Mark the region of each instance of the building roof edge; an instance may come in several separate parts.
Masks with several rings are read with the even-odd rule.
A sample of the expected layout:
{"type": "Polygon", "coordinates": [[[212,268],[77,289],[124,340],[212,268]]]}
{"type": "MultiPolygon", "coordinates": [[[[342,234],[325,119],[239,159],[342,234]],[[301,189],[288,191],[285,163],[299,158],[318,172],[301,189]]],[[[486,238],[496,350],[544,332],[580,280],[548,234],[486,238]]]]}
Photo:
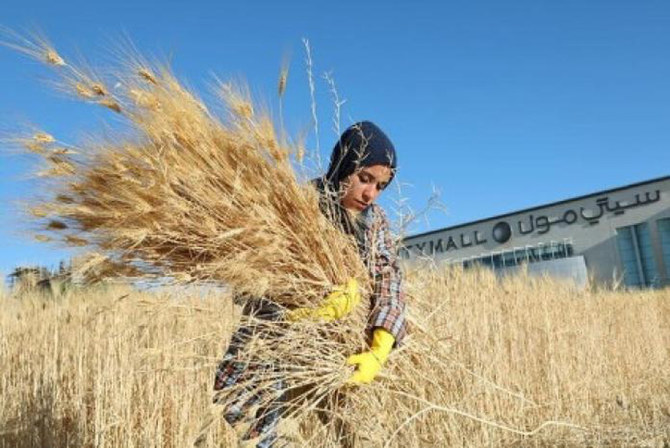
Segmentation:
{"type": "Polygon", "coordinates": [[[505,218],[516,214],[525,213],[570,202],[611,193],[631,188],[668,180],[670,180],[670,175],[666,175],[661,177],[613,188],[579,196],[528,208],[514,211],[477,220],[459,224],[413,235],[403,238],[403,241],[416,238],[452,230],[492,220],[505,218]]]}

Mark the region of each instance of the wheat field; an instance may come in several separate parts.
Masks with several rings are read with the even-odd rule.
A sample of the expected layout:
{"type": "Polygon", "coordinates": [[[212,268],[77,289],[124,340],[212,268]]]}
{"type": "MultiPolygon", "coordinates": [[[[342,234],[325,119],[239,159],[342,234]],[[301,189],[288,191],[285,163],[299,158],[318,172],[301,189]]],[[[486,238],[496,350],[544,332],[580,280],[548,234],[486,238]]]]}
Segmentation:
{"type": "MultiPolygon", "coordinates": [[[[426,400],[396,431],[372,432],[359,446],[541,446],[623,446],[668,447],[670,440],[670,291],[611,291],[592,288],[577,290],[568,284],[520,275],[499,280],[489,272],[435,268],[408,271],[407,287],[410,316],[423,315],[440,344],[447,346],[449,357],[424,373],[423,384],[438,384],[441,392],[434,402],[426,400]]],[[[4,291],[0,300],[0,447],[163,447],[206,446],[237,447],[235,431],[225,425],[218,409],[211,405],[213,373],[220,356],[239,318],[239,311],[225,291],[174,289],[140,291],[129,286],[105,284],[83,288],[71,287],[50,293],[4,291]]],[[[280,428],[296,446],[310,446],[310,436],[319,432],[318,422],[295,424],[289,418],[280,428]]],[[[394,382],[394,357],[370,394],[384,392],[384,383],[394,382]]],[[[387,417],[383,414],[369,417],[373,427],[387,417]]]]}

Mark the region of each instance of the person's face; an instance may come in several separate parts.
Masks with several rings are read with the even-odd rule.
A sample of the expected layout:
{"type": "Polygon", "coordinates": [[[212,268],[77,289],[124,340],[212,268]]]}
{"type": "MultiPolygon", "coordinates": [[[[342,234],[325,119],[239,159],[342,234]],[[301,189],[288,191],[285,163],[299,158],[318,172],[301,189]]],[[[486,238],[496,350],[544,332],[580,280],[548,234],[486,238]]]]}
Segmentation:
{"type": "Polygon", "coordinates": [[[347,177],[343,182],[346,189],[344,194],[340,201],[341,205],[348,210],[357,213],[362,211],[374,202],[389,182],[391,178],[391,168],[385,165],[372,165],[374,166],[365,167],[347,177]]]}

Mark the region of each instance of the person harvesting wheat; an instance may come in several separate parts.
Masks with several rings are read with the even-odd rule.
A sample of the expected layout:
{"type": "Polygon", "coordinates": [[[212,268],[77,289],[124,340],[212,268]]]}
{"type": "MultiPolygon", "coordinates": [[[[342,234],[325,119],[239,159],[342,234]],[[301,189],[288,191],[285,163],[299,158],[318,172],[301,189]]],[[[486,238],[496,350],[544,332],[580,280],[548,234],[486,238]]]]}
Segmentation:
{"type": "MultiPolygon", "coordinates": [[[[380,128],[370,121],[363,121],[350,126],[341,136],[333,149],[327,173],[312,182],[319,193],[321,210],[340,230],[356,239],[359,255],[367,268],[374,287],[370,299],[367,328],[370,344],[369,350],[349,356],[346,363],[356,368],[347,382],[353,385],[371,383],[381,370],[393,347],[401,342],[406,332],[405,304],[402,288],[402,276],[385,212],[375,201],[394,178],[397,165],[397,158],[393,144],[380,128]]],[[[239,354],[254,336],[269,338],[282,337],[280,329],[267,330],[267,322],[285,321],[292,322],[307,320],[328,322],[340,319],[353,311],[362,300],[356,279],[350,279],[346,284],[334,289],[317,308],[301,308],[286,310],[268,298],[251,299],[246,297],[244,301],[243,323],[234,334],[215,375],[214,390],[219,391],[229,390],[234,396],[224,414],[226,421],[233,425],[250,418],[245,414],[253,407],[262,402],[242,440],[260,438],[257,447],[273,447],[278,439],[276,427],[283,410],[285,385],[281,374],[273,375],[269,387],[252,391],[247,387],[237,387],[242,383],[248,384],[272,370],[274,366],[239,359],[239,354]],[[262,395],[273,395],[269,400],[262,395]]]]}

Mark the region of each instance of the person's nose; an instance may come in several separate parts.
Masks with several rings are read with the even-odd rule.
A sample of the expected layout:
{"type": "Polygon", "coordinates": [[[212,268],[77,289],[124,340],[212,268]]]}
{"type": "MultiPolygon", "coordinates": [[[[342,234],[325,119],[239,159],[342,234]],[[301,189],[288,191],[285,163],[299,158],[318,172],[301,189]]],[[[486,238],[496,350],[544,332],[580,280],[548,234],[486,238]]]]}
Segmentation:
{"type": "Polygon", "coordinates": [[[371,184],[366,186],[366,187],[363,191],[363,199],[366,203],[370,203],[375,200],[376,186],[373,184],[371,184]]]}

